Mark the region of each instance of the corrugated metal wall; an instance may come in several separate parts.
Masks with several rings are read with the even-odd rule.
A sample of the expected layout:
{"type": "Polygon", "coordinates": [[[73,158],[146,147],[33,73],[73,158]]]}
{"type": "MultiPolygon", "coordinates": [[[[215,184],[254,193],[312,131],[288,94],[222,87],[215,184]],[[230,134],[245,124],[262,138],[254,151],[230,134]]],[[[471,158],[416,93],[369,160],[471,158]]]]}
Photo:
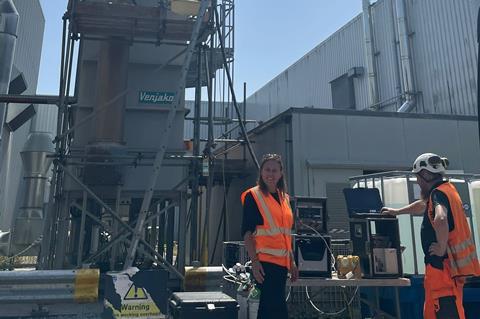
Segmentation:
{"type": "Polygon", "coordinates": [[[418,90],[422,92],[421,98],[424,109],[419,112],[434,113],[472,115],[476,114],[476,64],[477,60],[476,47],[476,12],[472,12],[470,1],[466,0],[425,0],[419,1],[407,0],[407,6],[411,35],[416,86],[418,90]]]}
{"type": "MultiPolygon", "coordinates": [[[[410,40],[417,97],[417,107],[413,112],[428,113],[476,115],[476,78],[475,71],[477,59],[476,48],[476,11],[472,9],[472,0],[405,0],[408,19],[410,40]]],[[[266,120],[291,107],[332,108],[330,81],[345,73],[352,67],[365,67],[365,59],[362,14],[360,14],[343,27],[248,98],[247,114],[249,118],[266,120]]],[[[379,0],[372,7],[372,18],[375,47],[374,51],[380,107],[381,111],[395,111],[401,103],[399,96],[402,92],[399,68],[399,54],[395,5],[394,0],[379,0]]],[[[368,101],[367,72],[360,77],[354,79],[355,101],[356,109],[366,109],[368,101]]]]}
{"type": "MultiPolygon", "coordinates": [[[[268,83],[262,88],[247,99],[247,116],[251,119],[265,120],[274,116],[291,107],[304,107],[331,108],[332,102],[329,82],[346,73],[352,67],[365,67],[364,55],[362,17],[359,15],[319,45],[290,67],[268,83]]],[[[368,99],[367,82],[365,77],[354,79],[355,93],[357,108],[363,108],[368,99]]]]}
{"type": "Polygon", "coordinates": [[[57,125],[57,119],[58,109],[57,105],[39,105],[36,109],[36,117],[32,120],[31,131],[40,132],[47,132],[54,136],[56,135],[57,125]]]}

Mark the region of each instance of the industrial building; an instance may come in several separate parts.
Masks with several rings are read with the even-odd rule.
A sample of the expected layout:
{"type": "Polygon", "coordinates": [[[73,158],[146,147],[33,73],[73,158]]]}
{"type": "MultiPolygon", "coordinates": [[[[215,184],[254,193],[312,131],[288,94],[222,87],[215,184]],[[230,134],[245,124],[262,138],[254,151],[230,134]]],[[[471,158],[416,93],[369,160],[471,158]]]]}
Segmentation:
{"type": "MultiPolygon", "coordinates": [[[[418,300],[403,299],[402,293],[414,295],[424,272],[422,252],[417,247],[421,218],[401,217],[392,221],[399,230],[395,242],[396,271],[378,276],[334,282],[330,258],[353,253],[352,224],[343,193],[344,188],[379,188],[384,204],[398,207],[418,198],[419,190],[409,172],[414,157],[429,150],[450,158],[449,174],[459,191],[480,254],[480,155],[477,114],[477,66],[476,15],[480,2],[468,0],[362,0],[364,11],[249,97],[233,89],[235,6],[234,0],[68,0],[63,21],[59,94],[52,96],[37,95],[36,88],[45,20],[38,0],[0,0],[0,14],[19,25],[5,32],[9,37],[0,39],[11,46],[11,71],[1,77],[0,106],[9,106],[2,130],[0,173],[0,267],[7,270],[31,268],[27,271],[0,271],[0,304],[8,305],[0,317],[91,318],[194,318],[190,311],[223,312],[230,318],[256,318],[255,301],[236,288],[251,281],[243,268],[227,269],[248,260],[241,243],[242,207],[239,194],[256,184],[259,157],[268,152],[283,156],[290,195],[298,213],[298,201],[324,203],[328,217],[320,219],[325,226],[322,265],[321,273],[288,287],[290,317],[362,318],[383,315],[388,318],[414,318],[422,305],[418,300]],[[184,305],[206,297],[192,310],[184,305]],[[226,294],[201,295],[200,291],[222,291],[226,294]],[[195,93],[194,101],[185,100],[186,90],[195,93]],[[378,288],[376,293],[361,289],[362,285],[378,288]],[[230,259],[228,248],[235,247],[233,264],[230,259]]],[[[479,296],[478,287],[466,292],[470,302],[467,315],[471,319],[479,296]]]]}
{"type": "Polygon", "coordinates": [[[478,2],[466,0],[455,1],[441,0],[413,1],[364,0],[361,13],[249,97],[247,101],[247,117],[263,120],[273,117],[291,107],[304,107],[364,110],[395,111],[411,98],[414,102],[410,112],[419,113],[464,115],[476,115],[476,109],[476,14],[478,2]]]}
{"type": "MultiPolygon", "coordinates": [[[[329,216],[329,231],[334,238],[349,238],[348,216],[342,189],[350,186],[350,177],[373,173],[409,170],[413,158],[423,151],[425,145],[430,145],[429,150],[443,154],[450,159],[452,172],[476,174],[480,169],[477,158],[480,154],[479,150],[471,145],[478,145],[476,117],[443,115],[393,113],[387,112],[360,112],[349,110],[336,110],[305,108],[291,108],[249,132],[255,153],[259,158],[265,153],[276,153],[282,156],[287,171],[289,193],[297,196],[326,197],[329,216]],[[446,139],[433,139],[427,132],[435,132],[441,130],[445,133],[446,139]]],[[[236,239],[240,239],[240,227],[242,214],[237,195],[254,183],[257,177],[257,170],[254,164],[245,153],[244,146],[239,144],[231,147],[228,153],[231,159],[246,159],[248,163],[244,176],[230,180],[227,199],[229,207],[229,234],[236,239]]],[[[468,197],[468,189],[463,193],[468,197]]],[[[220,208],[212,211],[220,213],[220,208]]],[[[220,199],[212,201],[219,203],[220,199]]]]}
{"type": "MultiPolygon", "coordinates": [[[[256,119],[249,127],[257,126],[251,132],[257,154],[278,152],[285,155],[289,172],[291,194],[299,196],[340,196],[337,207],[331,202],[329,212],[341,211],[344,217],[342,230],[348,224],[341,189],[349,183],[348,177],[377,172],[407,169],[416,155],[427,149],[452,158],[452,171],[477,175],[480,171],[477,165],[466,164],[465,160],[475,162],[479,147],[476,118],[477,111],[476,96],[476,10],[479,4],[472,1],[395,1],[381,0],[371,3],[367,0],[362,2],[364,11],[309,52],[303,57],[246,99],[246,119],[256,119]],[[446,133],[446,127],[459,128],[458,123],[463,123],[469,127],[469,134],[463,128],[456,132],[446,133]],[[409,114],[395,111],[408,104],[409,114]],[[345,111],[349,120],[338,120],[345,111]],[[417,127],[391,122],[416,123],[417,127]],[[442,130],[442,139],[436,135],[442,130]],[[412,120],[399,120],[406,117],[412,120]],[[298,122],[291,120],[298,117],[298,122]]],[[[229,190],[236,195],[255,180],[257,172],[248,154],[245,158],[249,163],[251,179],[238,189],[229,190]]],[[[226,145],[228,157],[238,158],[238,148],[245,148],[240,145],[226,145]]],[[[230,215],[238,218],[239,210],[230,215]]],[[[231,136],[240,134],[238,128],[231,136]]]]}

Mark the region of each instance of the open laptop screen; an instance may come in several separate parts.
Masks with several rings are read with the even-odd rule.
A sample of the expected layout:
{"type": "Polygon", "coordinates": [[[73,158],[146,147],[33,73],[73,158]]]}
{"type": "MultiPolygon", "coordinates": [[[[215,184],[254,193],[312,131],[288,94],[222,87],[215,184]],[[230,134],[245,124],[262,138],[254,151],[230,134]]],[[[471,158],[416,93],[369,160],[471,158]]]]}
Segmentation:
{"type": "Polygon", "coordinates": [[[348,212],[351,217],[356,214],[375,213],[380,214],[383,205],[378,188],[345,188],[343,191],[345,198],[348,212]]]}

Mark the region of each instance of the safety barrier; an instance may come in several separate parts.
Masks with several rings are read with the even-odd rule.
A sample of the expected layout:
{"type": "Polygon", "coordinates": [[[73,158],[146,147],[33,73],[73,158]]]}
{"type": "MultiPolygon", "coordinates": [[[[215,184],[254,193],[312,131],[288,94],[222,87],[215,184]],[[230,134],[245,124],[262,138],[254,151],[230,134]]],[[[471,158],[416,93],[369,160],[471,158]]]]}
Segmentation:
{"type": "Polygon", "coordinates": [[[23,303],[88,303],[98,301],[99,276],[100,274],[98,269],[80,269],[78,270],[20,271],[8,271],[0,272],[0,304],[23,303]]]}

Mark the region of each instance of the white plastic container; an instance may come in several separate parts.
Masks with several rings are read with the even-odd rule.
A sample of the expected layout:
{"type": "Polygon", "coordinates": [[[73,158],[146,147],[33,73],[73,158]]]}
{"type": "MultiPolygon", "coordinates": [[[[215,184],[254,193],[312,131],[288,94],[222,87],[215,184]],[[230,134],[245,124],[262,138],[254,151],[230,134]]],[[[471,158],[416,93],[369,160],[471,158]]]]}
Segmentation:
{"type": "Polygon", "coordinates": [[[239,305],[238,319],[248,319],[248,294],[247,292],[239,291],[237,293],[237,297],[236,299],[239,305]]]}
{"type": "MultiPolygon", "coordinates": [[[[420,241],[420,230],[422,221],[422,217],[413,217],[413,224],[414,232],[412,237],[412,224],[410,215],[401,215],[397,217],[399,222],[400,244],[406,248],[402,255],[403,272],[406,274],[415,274],[415,261],[414,256],[416,253],[417,261],[417,270],[420,275],[424,273],[423,253],[420,241]]],[[[383,193],[382,190],[382,182],[380,178],[376,178],[373,184],[371,179],[366,182],[366,187],[371,188],[374,186],[379,189],[383,203],[386,207],[399,208],[407,205],[415,199],[409,199],[407,181],[406,177],[396,177],[392,178],[386,177],[383,180],[383,193]]],[[[420,191],[418,185],[414,182],[414,198],[419,197],[420,191]]],[[[353,187],[365,187],[365,182],[360,182],[353,187]]],[[[410,178],[411,181],[415,181],[415,178],[410,178]]]]}
{"type": "Polygon", "coordinates": [[[248,319],[256,319],[257,317],[259,305],[259,299],[248,299],[248,319]]]}
{"type": "Polygon", "coordinates": [[[474,238],[477,252],[477,256],[480,256],[480,235],[479,237],[480,231],[480,181],[474,181],[469,184],[469,188],[470,200],[472,216],[472,223],[474,234],[474,238]]]}

